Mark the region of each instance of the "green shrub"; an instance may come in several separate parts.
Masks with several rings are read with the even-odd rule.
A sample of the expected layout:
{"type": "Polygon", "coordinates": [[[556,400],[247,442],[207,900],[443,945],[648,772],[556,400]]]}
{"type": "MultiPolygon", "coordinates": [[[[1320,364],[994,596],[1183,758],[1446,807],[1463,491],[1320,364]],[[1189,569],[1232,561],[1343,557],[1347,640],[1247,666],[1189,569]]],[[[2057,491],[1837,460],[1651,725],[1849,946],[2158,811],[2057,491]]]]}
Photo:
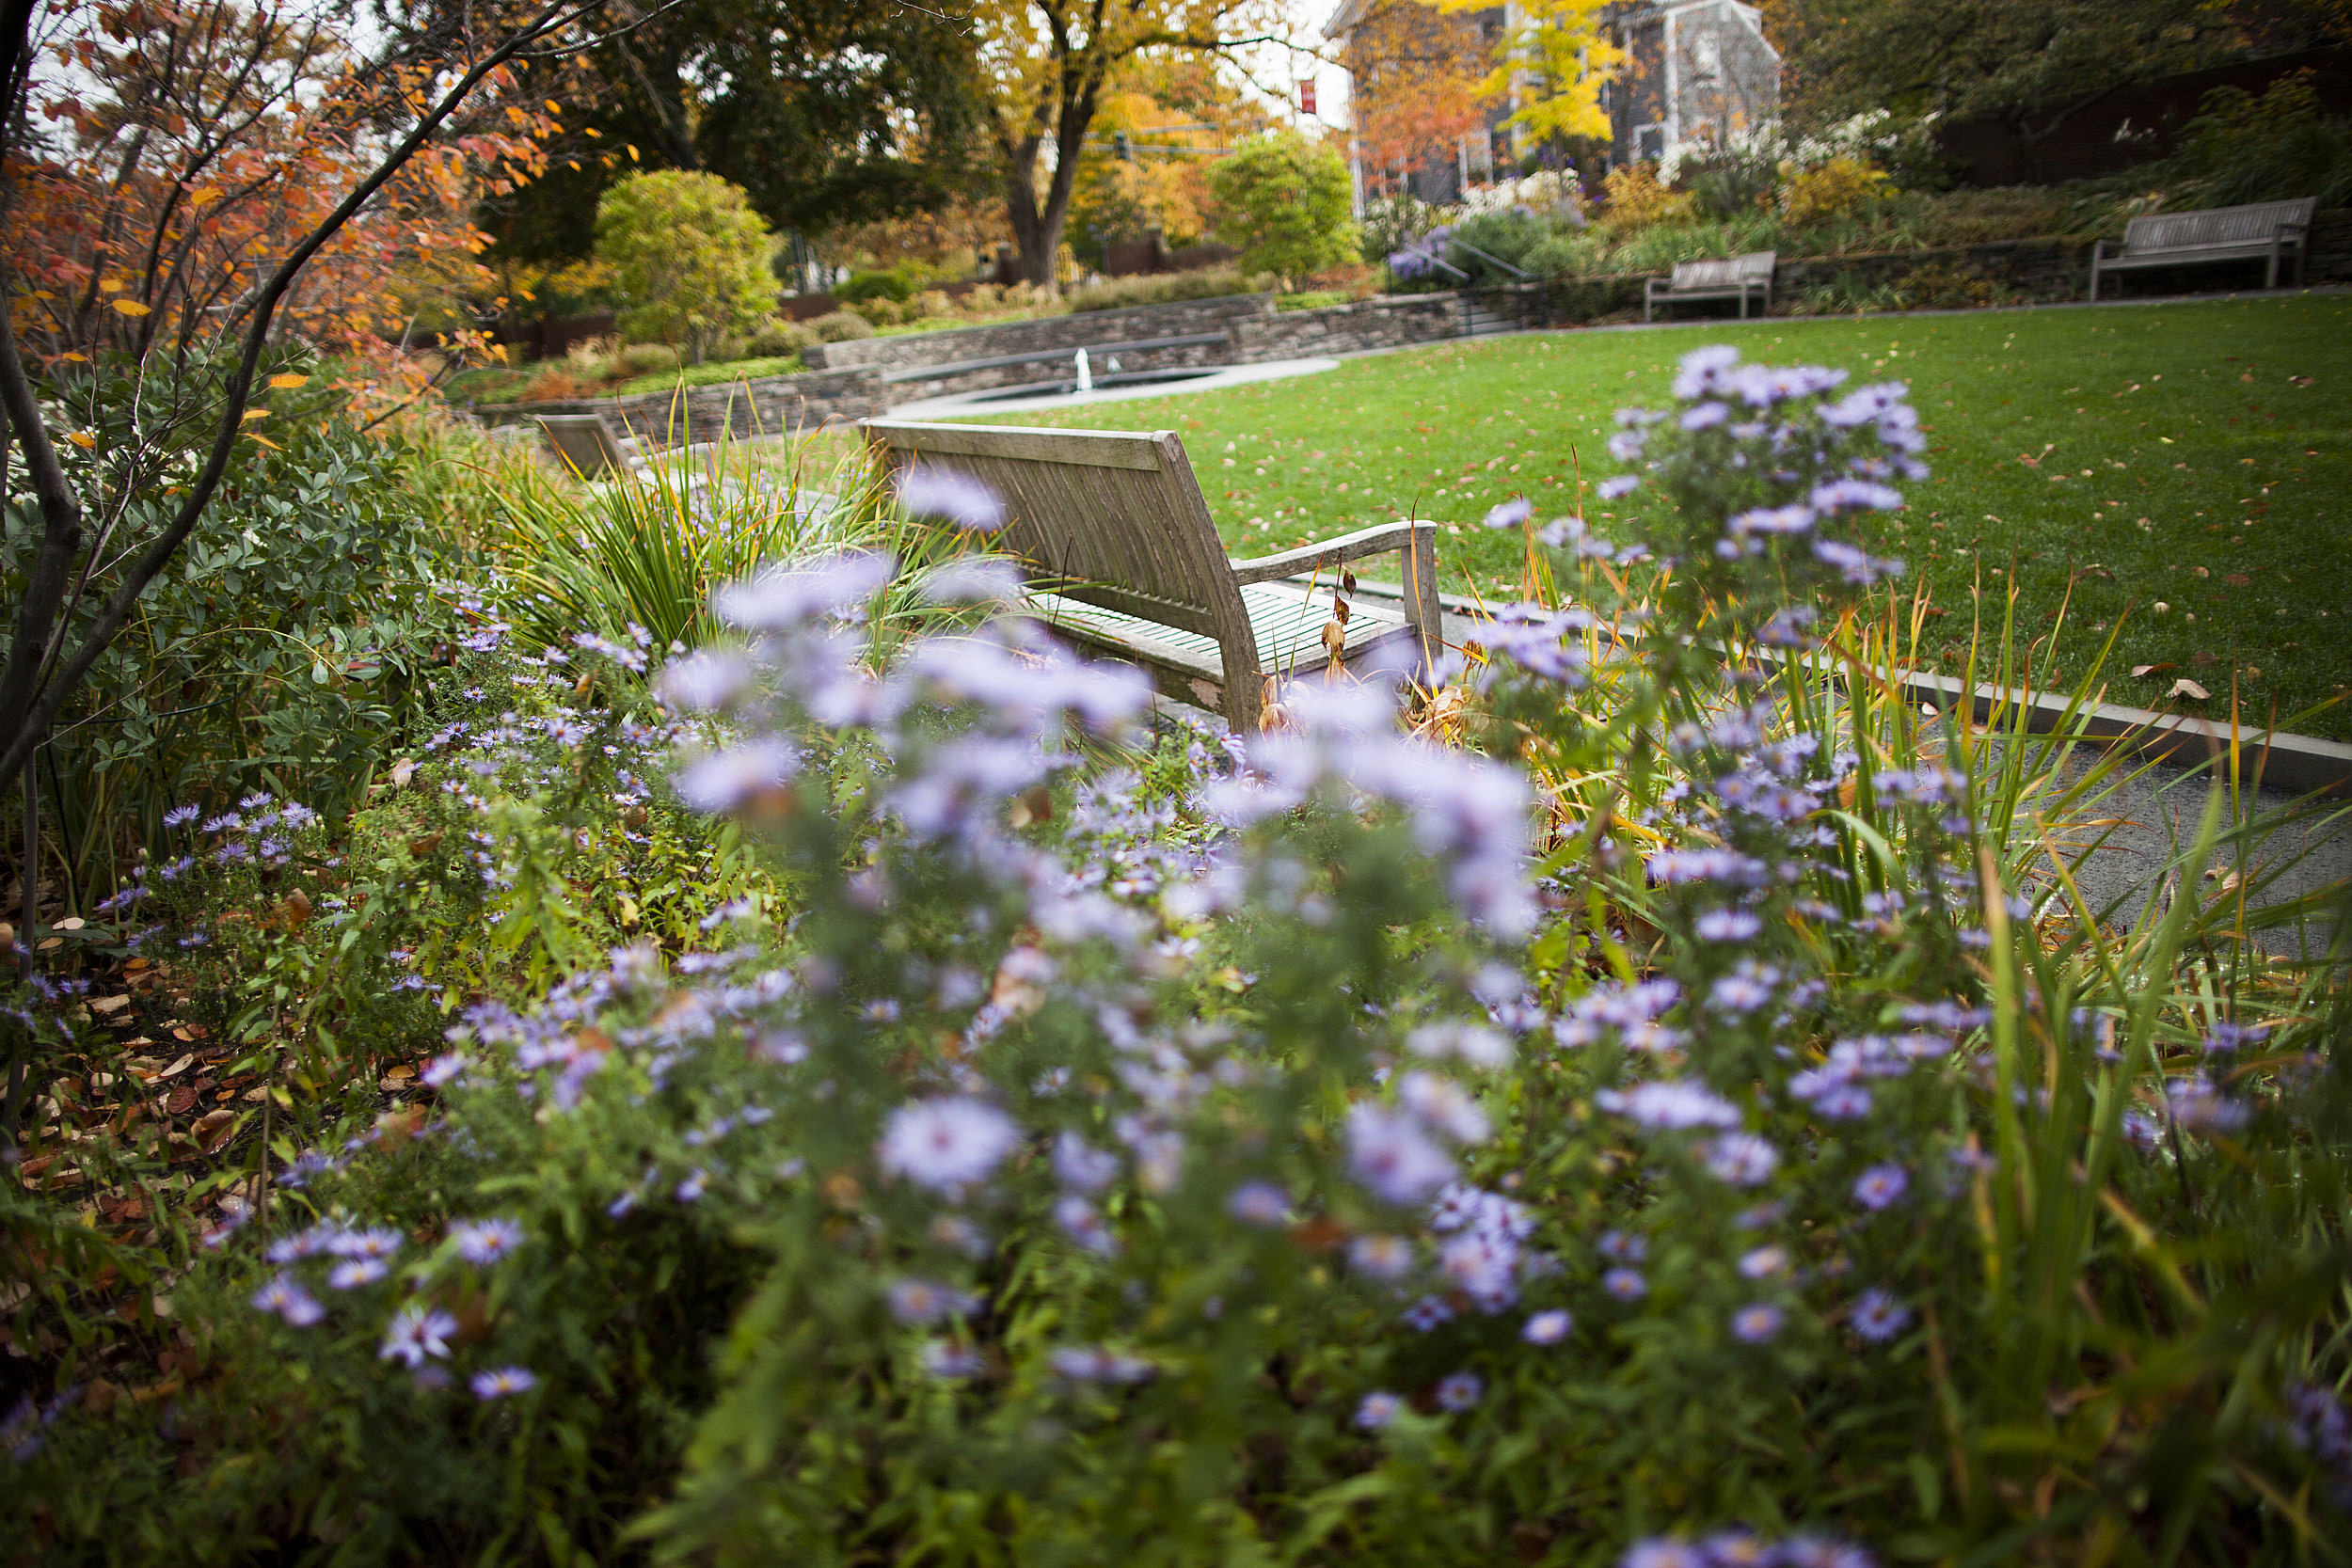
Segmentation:
{"type": "Polygon", "coordinates": [[[1269,274],[1249,274],[1231,266],[1112,278],[1070,292],[1064,297],[1068,310],[1080,313],[1274,291],[1281,280],[1269,274]]]}
{"type": "MultiPolygon", "coordinates": [[[[419,520],[411,477],[442,456],[432,446],[363,432],[314,365],[299,360],[279,368],[318,377],[311,386],[264,391],[219,492],[173,565],[152,582],[60,715],[42,767],[57,798],[45,812],[77,912],[110,894],[142,846],[159,841],[164,813],[186,801],[220,802],[259,787],[299,790],[326,810],[346,810],[365,787],[388,740],[410,720],[419,676],[450,626],[430,593],[440,539],[419,520]]],[[[57,380],[45,389],[94,440],[61,444],[59,455],[89,517],[113,519],[108,562],[119,562],[151,540],[172,512],[170,485],[199,464],[210,436],[182,417],[216,395],[221,367],[198,362],[181,373],[134,372],[110,362],[57,380]]],[[[0,603],[15,607],[40,531],[24,493],[8,498],[8,529],[0,550],[0,603]]],[[[67,632],[78,641],[112,588],[111,571],[102,567],[73,603],[67,632]]]]}
{"type": "Polygon", "coordinates": [[[837,310],[816,318],[804,324],[818,341],[830,343],[863,340],[874,336],[874,325],[854,311],[837,310]]]}
{"type": "Polygon", "coordinates": [[[1478,283],[1514,282],[1513,275],[1495,264],[1496,260],[1525,271],[1534,252],[1552,236],[1552,226],[1531,214],[1510,211],[1469,216],[1451,228],[1447,249],[1448,259],[1478,283]],[[1471,246],[1486,253],[1486,258],[1472,253],[1471,246]]]}
{"type": "Polygon", "coordinates": [[[1216,230],[1220,239],[1238,247],[1241,267],[1297,278],[1358,259],[1362,242],[1351,215],[1353,189],[1344,159],[1331,146],[1311,142],[1296,132],[1280,132],[1245,139],[1229,156],[1216,160],[1208,174],[1211,190],[1217,206],[1216,230]]]}
{"type": "Polygon", "coordinates": [[[2352,120],[2325,115],[2312,84],[2312,72],[2308,68],[2279,78],[2259,98],[2238,87],[2223,87],[2206,94],[2201,116],[2190,123],[2182,149],[2169,164],[2168,172],[2188,185],[2188,206],[2222,206],[2313,196],[2322,209],[2352,204],[2352,120]]]}
{"type": "Polygon", "coordinates": [[[620,324],[625,336],[681,344],[697,364],[719,339],[746,332],[773,313],[776,287],[767,261],[773,242],[742,190],[713,174],[673,170],[629,175],[612,186],[600,199],[597,217],[597,258],[612,269],[613,290],[622,302],[620,324]]]}
{"type": "Polygon", "coordinates": [[[762,357],[782,357],[800,355],[821,340],[806,325],[776,315],[760,325],[746,338],[743,347],[747,355],[762,357]]]}

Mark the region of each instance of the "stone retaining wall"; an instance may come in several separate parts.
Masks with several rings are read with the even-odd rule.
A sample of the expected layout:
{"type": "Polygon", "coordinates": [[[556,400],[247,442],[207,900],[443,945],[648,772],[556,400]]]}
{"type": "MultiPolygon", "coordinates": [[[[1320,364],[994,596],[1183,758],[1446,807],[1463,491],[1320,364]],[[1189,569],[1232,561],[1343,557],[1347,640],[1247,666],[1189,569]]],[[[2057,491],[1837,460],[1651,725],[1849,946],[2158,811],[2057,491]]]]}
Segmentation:
{"type": "MultiPolygon", "coordinates": [[[[1273,295],[1260,293],[1186,301],[821,344],[807,350],[805,357],[813,368],[831,369],[868,366],[886,372],[1050,351],[1074,351],[1115,342],[1230,332],[1238,322],[1273,315],[1273,295]]],[[[1058,380],[1068,367],[1047,362],[1020,367],[1014,380],[1058,380]]],[[[974,380],[969,386],[1003,384],[974,380]]]]}
{"type": "Polygon", "coordinates": [[[1344,354],[1429,342],[1463,336],[1468,328],[1465,306],[1459,294],[1448,293],[1420,295],[1378,297],[1353,304],[1307,310],[1281,311],[1236,325],[1235,359],[1243,363],[1344,354]]]}
{"type": "Polygon", "coordinates": [[[699,388],[613,398],[596,398],[476,407],[475,414],[488,427],[521,424],[548,415],[600,414],[614,427],[665,443],[675,436],[691,442],[776,434],[829,423],[850,421],[881,414],[891,402],[879,372],[868,366],[849,369],[816,371],[699,388]]]}

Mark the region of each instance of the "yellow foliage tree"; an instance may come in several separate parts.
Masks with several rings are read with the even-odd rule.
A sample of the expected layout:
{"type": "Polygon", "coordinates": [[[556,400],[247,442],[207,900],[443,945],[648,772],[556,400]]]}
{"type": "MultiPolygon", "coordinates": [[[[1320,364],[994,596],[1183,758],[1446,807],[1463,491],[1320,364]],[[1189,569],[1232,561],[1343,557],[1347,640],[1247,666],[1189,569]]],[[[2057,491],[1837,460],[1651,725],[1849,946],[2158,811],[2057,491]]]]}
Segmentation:
{"type": "MultiPolygon", "coordinates": [[[[1628,56],[1605,36],[1601,22],[1612,0],[1522,0],[1516,9],[1519,24],[1504,30],[1498,43],[1494,67],[1480,87],[1486,98],[1511,103],[1514,111],[1504,123],[1522,129],[1537,140],[1581,137],[1605,141],[1611,137],[1609,119],[1598,100],[1602,85],[1613,79],[1628,56]]],[[[1486,8],[1486,0],[1441,0],[1442,9],[1467,11],[1486,8]]]]}
{"type": "Polygon", "coordinates": [[[1082,159],[1098,116],[1131,63],[1139,57],[1173,55],[1217,55],[1256,43],[1280,41],[1288,8],[1283,0],[977,0],[970,11],[977,64],[989,85],[998,174],[1025,279],[1050,287],[1082,159]],[[1041,157],[1052,154],[1040,190],[1041,157]]]}

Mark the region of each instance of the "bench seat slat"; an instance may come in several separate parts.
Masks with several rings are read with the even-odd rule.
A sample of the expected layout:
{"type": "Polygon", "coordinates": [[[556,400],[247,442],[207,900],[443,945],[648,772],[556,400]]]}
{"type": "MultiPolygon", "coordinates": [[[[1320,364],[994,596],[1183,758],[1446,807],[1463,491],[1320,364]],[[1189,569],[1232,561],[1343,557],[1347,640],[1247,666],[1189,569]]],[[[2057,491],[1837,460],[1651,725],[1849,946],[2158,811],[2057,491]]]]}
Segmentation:
{"type": "MultiPolygon", "coordinates": [[[[1086,640],[1143,648],[1215,679],[1223,668],[1216,640],[1058,594],[1037,591],[1026,601],[1041,619],[1086,640]]],[[[1311,595],[1302,584],[1268,583],[1245,586],[1242,594],[1263,667],[1273,669],[1319,665],[1327,657],[1321,631],[1331,616],[1327,590],[1311,595]]],[[[1343,656],[1353,657],[1388,635],[1406,627],[1400,610],[1352,600],[1343,656]]]]}

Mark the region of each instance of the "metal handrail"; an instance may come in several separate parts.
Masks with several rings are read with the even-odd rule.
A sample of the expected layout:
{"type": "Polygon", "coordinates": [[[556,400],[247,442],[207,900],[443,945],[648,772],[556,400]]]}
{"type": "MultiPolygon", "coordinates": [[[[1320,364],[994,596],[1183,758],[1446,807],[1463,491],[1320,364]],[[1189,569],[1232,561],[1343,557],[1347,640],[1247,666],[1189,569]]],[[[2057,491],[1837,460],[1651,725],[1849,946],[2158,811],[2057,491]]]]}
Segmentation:
{"type": "Polygon", "coordinates": [[[1528,281],[1531,274],[1475,246],[1450,236],[1448,243],[1489,262],[1506,272],[1521,282],[1528,281]]]}

